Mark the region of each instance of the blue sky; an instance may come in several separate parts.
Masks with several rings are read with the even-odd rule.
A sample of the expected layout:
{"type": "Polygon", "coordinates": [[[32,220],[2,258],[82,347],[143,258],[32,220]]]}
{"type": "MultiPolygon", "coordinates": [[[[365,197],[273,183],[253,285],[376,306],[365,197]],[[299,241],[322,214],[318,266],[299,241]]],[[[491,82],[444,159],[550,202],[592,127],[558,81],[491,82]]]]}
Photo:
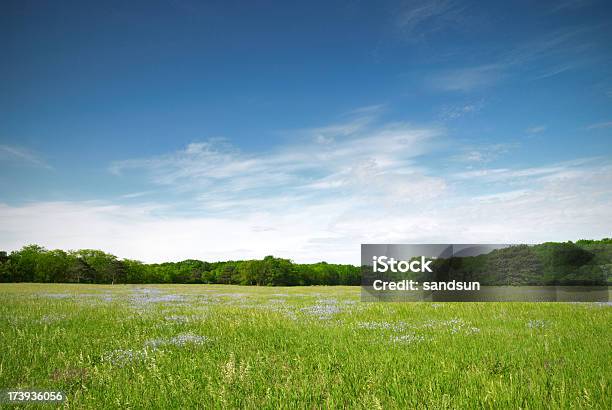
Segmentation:
{"type": "Polygon", "coordinates": [[[158,2],[54,2],[2,1],[0,12],[0,248],[12,250],[33,242],[52,248],[102,248],[121,256],[150,261],[198,258],[210,260],[251,258],[272,254],[300,261],[326,260],[358,264],[359,243],[532,242],[610,236],[612,180],[612,6],[605,1],[505,2],[418,1],[386,2],[204,2],[178,0],[158,2]]]}

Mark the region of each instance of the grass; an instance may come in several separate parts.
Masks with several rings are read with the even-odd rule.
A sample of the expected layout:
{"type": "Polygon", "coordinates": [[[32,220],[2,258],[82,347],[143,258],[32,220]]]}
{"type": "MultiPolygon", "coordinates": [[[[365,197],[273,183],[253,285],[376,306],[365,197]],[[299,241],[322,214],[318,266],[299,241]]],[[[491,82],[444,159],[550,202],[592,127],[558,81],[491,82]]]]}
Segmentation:
{"type": "Polygon", "coordinates": [[[1,284],[0,293],[0,388],[15,388],[61,390],[67,393],[67,407],[81,408],[313,408],[612,408],[610,385],[612,374],[612,311],[609,304],[509,303],[362,303],[357,287],[319,287],[263,288],[220,285],[89,285],[1,284]]]}

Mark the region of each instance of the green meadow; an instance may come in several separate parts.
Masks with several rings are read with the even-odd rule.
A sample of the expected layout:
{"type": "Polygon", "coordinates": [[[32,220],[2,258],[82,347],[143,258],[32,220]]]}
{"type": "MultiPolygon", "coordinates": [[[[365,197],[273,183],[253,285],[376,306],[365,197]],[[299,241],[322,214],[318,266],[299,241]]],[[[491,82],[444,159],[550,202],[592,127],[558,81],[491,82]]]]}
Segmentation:
{"type": "Polygon", "coordinates": [[[612,408],[612,308],[606,303],[361,303],[359,287],[249,287],[226,285],[132,285],[0,284],[0,389],[33,389],[65,392],[66,402],[41,406],[77,408],[294,408],[572,408],[612,408]]]}

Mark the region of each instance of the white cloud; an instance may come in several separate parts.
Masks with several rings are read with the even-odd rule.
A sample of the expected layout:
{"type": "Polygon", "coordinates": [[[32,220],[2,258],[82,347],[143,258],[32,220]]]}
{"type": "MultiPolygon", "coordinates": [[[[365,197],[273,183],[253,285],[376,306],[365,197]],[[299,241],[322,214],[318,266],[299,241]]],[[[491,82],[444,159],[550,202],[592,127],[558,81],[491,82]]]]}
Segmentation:
{"type": "Polygon", "coordinates": [[[122,257],[153,261],[198,258],[208,260],[258,258],[271,254],[304,262],[323,260],[358,264],[360,243],[494,243],[535,242],[608,236],[612,220],[608,205],[612,199],[612,165],[599,158],[521,168],[491,168],[438,177],[435,171],[440,162],[417,161],[418,155],[431,152],[441,132],[434,130],[416,130],[402,124],[361,129],[348,139],[339,138],[321,147],[315,143],[290,145],[268,153],[245,154],[228,147],[221,149],[207,143],[192,145],[181,151],[157,157],[126,161],[113,165],[119,173],[144,170],[162,190],[178,184],[184,189],[191,189],[194,210],[188,214],[177,212],[176,206],[147,203],[124,204],[106,201],[74,202],[43,202],[20,205],[0,204],[0,248],[10,250],[35,242],[50,248],[100,248],[122,257]]]}
{"type": "Polygon", "coordinates": [[[324,260],[358,264],[360,243],[481,243],[534,242],[608,236],[612,218],[609,208],[612,194],[612,165],[600,158],[578,160],[520,168],[492,167],[449,174],[440,174],[441,165],[459,159],[483,166],[509,148],[502,144],[466,147],[463,158],[449,158],[436,148],[448,148],[444,130],[429,127],[416,127],[402,122],[381,124],[368,112],[331,126],[299,130],[296,139],[272,150],[261,152],[243,152],[221,139],[193,143],[178,151],[156,156],[114,162],[110,168],[119,178],[129,172],[131,178],[142,177],[147,187],[112,201],[35,202],[18,205],[0,204],[0,249],[13,250],[32,242],[51,248],[99,248],[123,257],[139,259],[147,262],[193,258],[212,260],[259,258],[269,254],[305,262],[324,260]],[[163,198],[164,204],[153,202],[151,198],[163,198]]]}
{"type": "Polygon", "coordinates": [[[38,167],[46,169],[53,169],[48,164],[33,153],[28,150],[24,148],[6,145],[0,145],[0,160],[15,162],[19,164],[30,166],[38,167]]]}
{"type": "Polygon", "coordinates": [[[465,6],[451,0],[429,0],[425,1],[417,0],[406,1],[395,16],[397,27],[407,40],[414,40],[420,38],[427,34],[441,30],[462,20],[462,16],[465,6]]]}
{"type": "Polygon", "coordinates": [[[500,80],[503,74],[503,66],[496,64],[490,64],[481,66],[469,67],[445,71],[437,74],[429,79],[429,83],[432,88],[445,91],[457,91],[466,92],[482,88],[493,84],[500,80]]]}
{"type": "Polygon", "coordinates": [[[478,112],[482,109],[484,105],[484,101],[481,101],[468,103],[455,105],[447,105],[443,106],[439,115],[439,118],[444,121],[456,120],[457,119],[474,114],[478,112]]]}
{"type": "Polygon", "coordinates": [[[460,154],[454,156],[453,159],[461,162],[472,163],[488,163],[493,161],[502,155],[506,153],[516,146],[517,144],[501,143],[499,144],[481,144],[477,146],[466,147],[460,154]]]}
{"type": "Polygon", "coordinates": [[[556,65],[552,65],[533,77],[533,80],[539,80],[548,78],[570,71],[575,70],[585,65],[586,65],[587,61],[573,61],[569,63],[563,63],[556,65]]]}
{"type": "Polygon", "coordinates": [[[586,127],[586,128],[590,130],[595,129],[600,129],[611,128],[612,126],[612,121],[606,121],[608,122],[603,122],[592,124],[586,127]]]}
{"type": "MultiPolygon", "coordinates": [[[[591,172],[595,172],[598,168],[594,167],[597,158],[586,158],[584,159],[578,159],[550,165],[515,169],[503,168],[488,168],[457,173],[453,176],[458,179],[468,179],[479,178],[483,181],[489,182],[510,181],[523,181],[528,178],[532,178],[536,177],[543,178],[557,178],[562,177],[579,172],[586,180],[591,172]]],[[[605,164],[600,167],[606,171],[609,165],[605,164]]]]}
{"type": "Polygon", "coordinates": [[[178,260],[192,258],[211,260],[258,258],[271,254],[305,262],[323,260],[358,264],[360,243],[488,243],[536,242],[609,236],[612,220],[609,205],[612,195],[612,166],[578,165],[557,165],[538,168],[493,170],[469,175],[469,187],[446,180],[451,186],[442,194],[428,195],[430,182],[423,181],[410,192],[393,191],[394,180],[386,180],[385,194],[366,198],[358,194],[332,197],[315,202],[289,198],[273,210],[265,211],[256,206],[233,215],[203,213],[195,216],[178,216],[161,207],[146,205],[122,205],[105,202],[45,202],[18,206],[0,205],[0,248],[9,250],[16,249],[27,243],[36,242],[50,248],[100,248],[121,256],[149,261],[178,260]],[[503,180],[502,188],[490,194],[469,194],[471,188],[478,187],[481,192],[491,189],[490,174],[503,180]],[[412,196],[412,201],[394,202],[392,194],[412,196]]]}
{"type": "Polygon", "coordinates": [[[537,126],[533,126],[526,129],[526,132],[530,134],[535,134],[544,132],[547,128],[545,125],[535,125],[537,126]]]}
{"type": "Polygon", "coordinates": [[[592,51],[591,46],[583,38],[592,29],[579,27],[570,29],[554,31],[535,40],[506,49],[489,58],[482,64],[477,64],[464,67],[436,72],[430,75],[426,80],[431,88],[443,91],[462,92],[469,92],[489,87],[496,84],[518,72],[531,73],[531,79],[535,80],[548,78],[570,70],[574,70],[584,66],[593,61],[594,56],[587,57],[587,52],[592,51]]]}
{"type": "Polygon", "coordinates": [[[127,199],[139,198],[145,196],[150,195],[154,193],[154,191],[139,191],[141,192],[136,192],[125,194],[120,196],[120,198],[127,199]]]}
{"type": "Polygon", "coordinates": [[[226,211],[243,212],[243,208],[269,210],[310,201],[320,201],[340,195],[366,195],[374,190],[382,193],[392,190],[408,193],[418,190],[428,190],[434,195],[444,190],[444,184],[434,177],[426,175],[415,163],[419,156],[431,152],[443,132],[438,129],[416,128],[405,123],[393,123],[380,126],[371,124],[371,120],[360,117],[346,123],[298,131],[300,140],[267,152],[255,153],[244,153],[223,141],[210,141],[190,144],[185,149],[156,157],[121,161],[113,163],[110,170],[117,175],[127,172],[144,172],[155,184],[182,192],[193,193],[200,208],[212,211],[226,211]],[[393,180],[393,187],[387,182],[393,180]]]}

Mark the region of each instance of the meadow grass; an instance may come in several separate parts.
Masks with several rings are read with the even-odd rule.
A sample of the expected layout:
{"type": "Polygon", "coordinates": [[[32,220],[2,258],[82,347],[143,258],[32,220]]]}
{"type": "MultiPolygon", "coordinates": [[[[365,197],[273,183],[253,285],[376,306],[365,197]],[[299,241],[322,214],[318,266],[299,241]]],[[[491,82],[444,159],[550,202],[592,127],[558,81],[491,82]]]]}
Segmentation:
{"type": "Polygon", "coordinates": [[[0,388],[63,390],[68,396],[63,406],[78,408],[387,408],[612,408],[610,385],[612,374],[612,311],[609,304],[585,303],[361,303],[359,287],[246,287],[223,285],[129,285],[0,284],[0,388]]]}

